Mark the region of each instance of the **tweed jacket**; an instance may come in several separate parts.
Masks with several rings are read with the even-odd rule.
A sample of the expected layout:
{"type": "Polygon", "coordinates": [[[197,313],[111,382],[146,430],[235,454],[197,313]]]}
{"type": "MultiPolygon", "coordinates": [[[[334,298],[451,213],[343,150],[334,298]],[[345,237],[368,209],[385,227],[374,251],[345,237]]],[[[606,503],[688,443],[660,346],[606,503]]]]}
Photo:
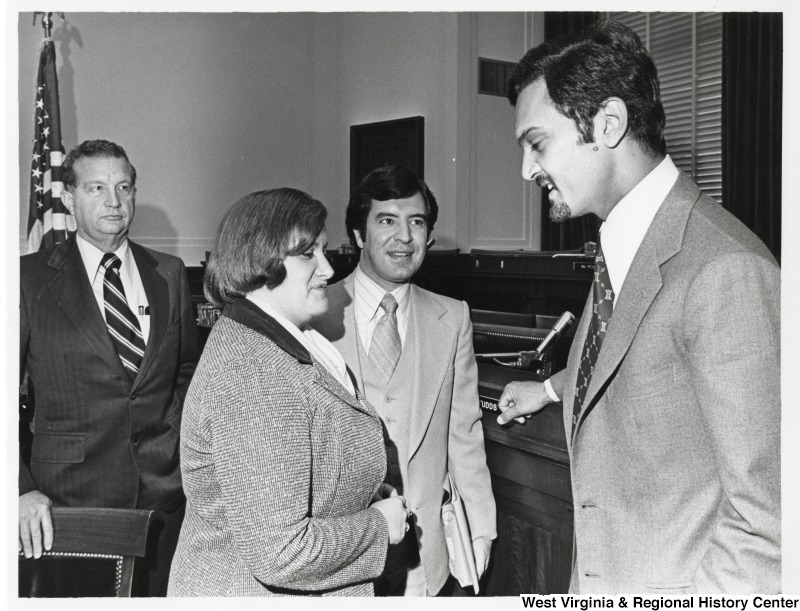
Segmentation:
{"type": "MultiPolygon", "coordinates": [[[[682,593],[700,592],[775,593],[780,589],[781,572],[780,447],[780,270],[766,247],[732,215],[700,192],[687,177],[681,175],[656,215],[634,259],[618,297],[570,447],[575,523],[575,550],[571,588],[582,594],[627,592],[682,593]]],[[[569,439],[577,370],[591,315],[591,295],[575,336],[566,369],[550,379],[563,400],[565,428],[569,439]]]]}
{"type": "Polygon", "coordinates": [[[20,367],[30,373],[35,395],[34,433],[30,469],[20,459],[19,494],[37,489],[49,497],[55,505],[136,508],[140,478],[155,497],[159,508],[169,511],[183,502],[178,450],[180,424],[183,401],[199,356],[196,326],[185,268],[180,259],[128,242],[149,301],[151,325],[143,361],[133,384],[122,366],[93,293],[74,235],[65,243],[20,258],[20,367]]]}
{"type": "MultiPolygon", "coordinates": [[[[420,554],[429,592],[438,592],[449,575],[447,550],[441,519],[442,485],[449,466],[457,487],[464,501],[472,537],[496,538],[496,511],[486,459],[477,388],[478,378],[473,349],[472,326],[467,304],[410,285],[410,315],[417,340],[413,363],[413,378],[405,382],[413,398],[410,422],[407,472],[409,481],[404,483],[404,496],[417,517],[420,554]]],[[[358,353],[358,339],[353,302],[353,274],[329,288],[329,309],[325,315],[312,324],[341,351],[359,387],[364,388],[358,353]]]]}
{"type": "Polygon", "coordinates": [[[372,596],[372,580],[382,572],[388,545],[388,526],[380,511],[368,506],[384,476],[386,464],[380,420],[372,406],[350,395],[282,326],[245,298],[226,306],[208,340],[187,397],[181,436],[181,463],[187,500],[186,515],[170,573],[169,596],[263,596],[290,594],[372,596]]]}

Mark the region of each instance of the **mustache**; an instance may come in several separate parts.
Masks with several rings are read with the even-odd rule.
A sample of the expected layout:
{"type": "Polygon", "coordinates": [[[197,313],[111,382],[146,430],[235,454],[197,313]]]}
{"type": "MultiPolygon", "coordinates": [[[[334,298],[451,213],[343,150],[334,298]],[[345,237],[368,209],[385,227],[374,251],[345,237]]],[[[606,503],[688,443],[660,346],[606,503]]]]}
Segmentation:
{"type": "Polygon", "coordinates": [[[535,176],[534,181],[539,188],[542,188],[546,186],[553,186],[554,188],[554,183],[552,179],[548,174],[544,172],[540,172],[535,176]]]}

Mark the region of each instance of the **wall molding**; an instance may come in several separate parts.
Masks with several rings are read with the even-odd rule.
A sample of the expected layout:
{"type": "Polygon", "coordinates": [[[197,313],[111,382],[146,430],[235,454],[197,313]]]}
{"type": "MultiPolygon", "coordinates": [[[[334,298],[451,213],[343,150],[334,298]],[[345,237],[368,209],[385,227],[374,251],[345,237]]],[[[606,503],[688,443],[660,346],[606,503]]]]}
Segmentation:
{"type": "Polygon", "coordinates": [[[213,249],[215,237],[148,237],[131,235],[130,239],[148,248],[176,256],[180,257],[186,266],[199,266],[205,258],[205,252],[213,249]]]}

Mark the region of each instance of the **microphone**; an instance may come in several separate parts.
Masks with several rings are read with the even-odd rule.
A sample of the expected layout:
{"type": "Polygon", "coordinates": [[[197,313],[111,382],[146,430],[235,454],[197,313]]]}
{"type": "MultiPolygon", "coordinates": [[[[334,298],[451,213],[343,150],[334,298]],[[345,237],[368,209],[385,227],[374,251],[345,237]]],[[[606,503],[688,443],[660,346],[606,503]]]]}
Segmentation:
{"type": "Polygon", "coordinates": [[[426,243],[426,247],[427,249],[431,248],[436,241],[435,239],[431,239],[426,243]]]}
{"type": "Polygon", "coordinates": [[[557,321],[546,337],[541,342],[536,348],[536,352],[542,354],[559,340],[561,336],[575,321],[575,317],[570,311],[565,311],[557,321]]]}
{"type": "Polygon", "coordinates": [[[541,341],[535,350],[531,351],[504,352],[502,353],[479,353],[474,355],[477,357],[488,358],[492,358],[499,364],[511,367],[526,367],[530,365],[534,362],[540,362],[544,366],[546,360],[545,351],[552,347],[561,338],[563,333],[574,323],[575,317],[571,312],[565,311],[557,321],[546,337],[541,341]],[[498,361],[499,358],[515,358],[516,361],[509,363],[498,361]]]}

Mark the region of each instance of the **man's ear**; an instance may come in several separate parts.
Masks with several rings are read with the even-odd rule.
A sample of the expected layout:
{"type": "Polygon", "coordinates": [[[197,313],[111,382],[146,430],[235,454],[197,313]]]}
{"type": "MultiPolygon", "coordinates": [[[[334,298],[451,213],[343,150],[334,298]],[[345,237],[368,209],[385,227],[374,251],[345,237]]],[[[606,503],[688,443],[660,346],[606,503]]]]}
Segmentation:
{"type": "Polygon", "coordinates": [[[364,247],[364,243],[360,230],[356,229],[353,230],[353,231],[356,242],[359,248],[363,249],[364,247]]]}
{"type": "Polygon", "coordinates": [[[73,194],[63,188],[61,195],[61,200],[64,205],[74,217],[74,199],[73,194]]]}
{"type": "Polygon", "coordinates": [[[609,148],[614,148],[618,146],[627,132],[628,126],[628,116],[627,107],[623,100],[617,97],[610,97],[604,101],[595,117],[595,138],[600,140],[609,148]]]}

